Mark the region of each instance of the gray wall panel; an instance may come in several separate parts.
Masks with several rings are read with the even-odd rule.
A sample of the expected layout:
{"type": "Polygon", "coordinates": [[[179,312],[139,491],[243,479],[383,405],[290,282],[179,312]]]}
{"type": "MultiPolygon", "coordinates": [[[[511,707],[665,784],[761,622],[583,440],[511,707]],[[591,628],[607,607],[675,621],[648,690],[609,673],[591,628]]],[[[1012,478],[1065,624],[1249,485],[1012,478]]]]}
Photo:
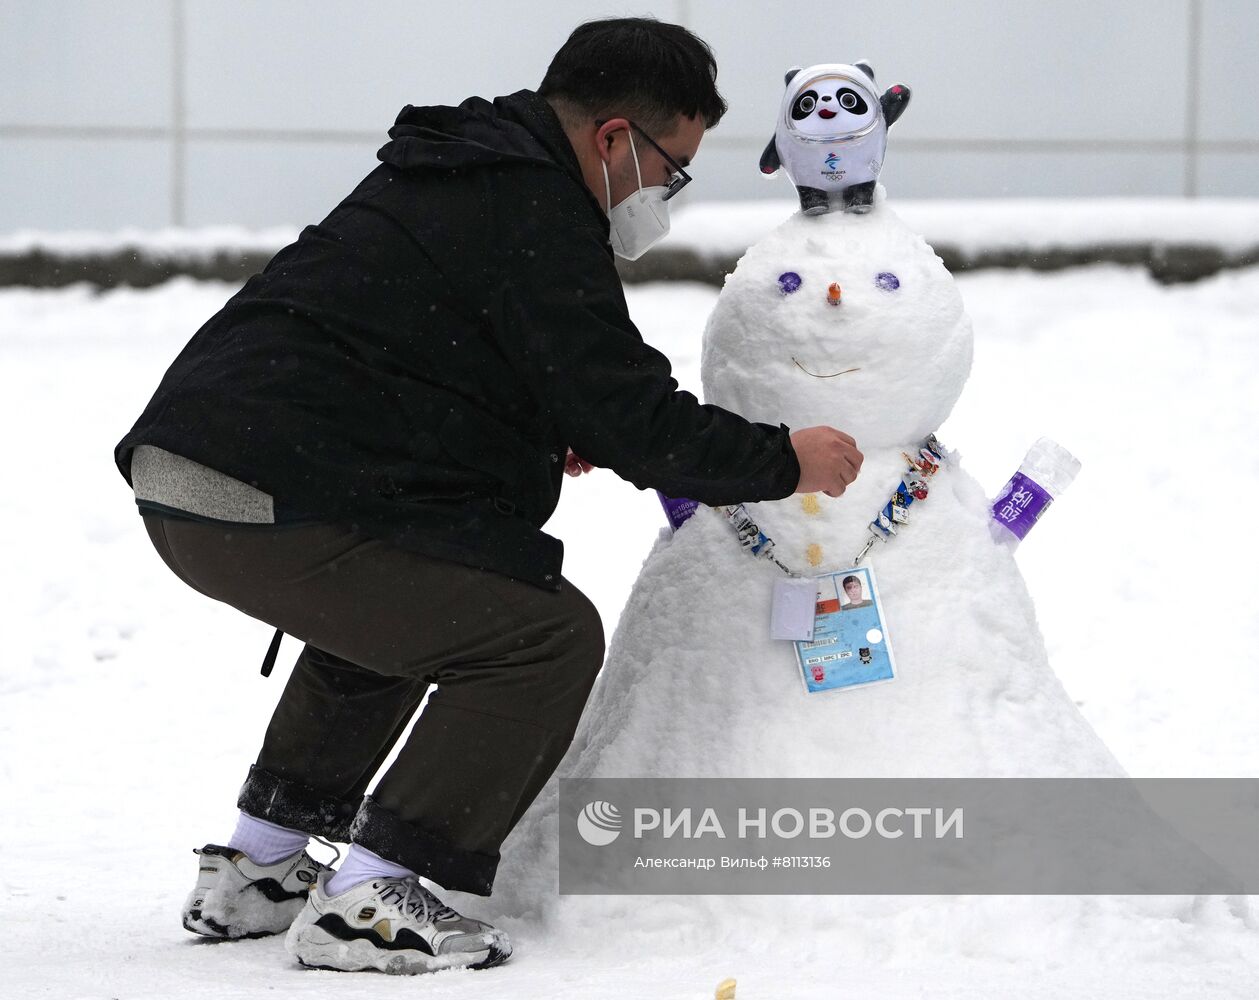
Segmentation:
{"type": "Polygon", "coordinates": [[[1180,156],[1152,156],[1148,153],[1105,150],[1060,152],[995,149],[971,152],[948,149],[914,149],[890,152],[882,178],[891,196],[909,198],[988,197],[1020,197],[1179,196],[1182,188],[1182,162],[1180,156]]]}
{"type": "Polygon", "coordinates": [[[290,224],[303,225],[318,222],[378,164],[375,153],[380,143],[253,142],[196,140],[189,143],[187,187],[187,221],[189,225],[211,225],[227,220],[248,219],[255,226],[290,224]]]}
{"type": "Polygon", "coordinates": [[[46,139],[8,138],[2,140],[3,154],[0,158],[0,232],[23,228],[61,230],[114,229],[132,226],[154,229],[168,224],[170,173],[169,144],[156,140],[46,139]]]}
{"type": "Polygon", "coordinates": [[[1259,142],[1259,116],[1256,112],[1256,95],[1259,90],[1259,5],[1225,0],[1205,0],[1202,9],[1202,35],[1204,56],[1201,63],[1201,82],[1199,104],[1200,135],[1203,139],[1248,140],[1259,142]]]}
{"type": "Polygon", "coordinates": [[[0,125],[59,125],[168,126],[171,114],[171,0],[127,0],[125,7],[112,0],[6,0],[0,3],[0,125]]]}
{"type": "MultiPolygon", "coordinates": [[[[1051,150],[994,147],[975,150],[921,143],[899,144],[893,134],[881,179],[891,196],[914,198],[1060,196],[1179,196],[1182,188],[1183,157],[1179,152],[1161,155],[1147,151],[1129,152],[1105,149],[1055,152],[1051,150]]],[[[757,170],[761,144],[750,142],[702,144],[696,158],[695,183],[680,196],[696,200],[737,199],[795,199],[794,189],[782,173],[768,179],[757,170]]]]}
{"type": "MultiPolygon", "coordinates": [[[[591,17],[641,12],[641,5],[556,0],[527,8],[490,0],[466,0],[457,4],[393,0],[364,4],[315,0],[188,0],[188,103],[190,127],[385,130],[404,104],[456,104],[472,94],[488,98],[539,84],[552,55],[576,24],[591,17]]],[[[676,18],[676,3],[656,4],[664,18],[676,18]]]]}
{"type": "Polygon", "coordinates": [[[1198,169],[1199,193],[1204,196],[1225,197],[1254,197],[1259,177],[1259,150],[1247,153],[1207,153],[1201,157],[1198,169]]]}
{"type": "Polygon", "coordinates": [[[526,10],[510,0],[373,0],[0,0],[0,227],[111,228],[124,224],[301,223],[316,218],[372,167],[374,152],[403,104],[447,103],[536,85],[551,55],[576,23],[600,15],[650,12],[689,25],[714,46],[731,113],[702,147],[687,200],[793,197],[785,179],[766,183],[755,164],[772,131],[787,65],[866,56],[873,61],[884,85],[901,79],[916,91],[912,105],[893,132],[884,180],[894,197],[1155,195],[1204,194],[1259,196],[1259,105],[1247,96],[1259,87],[1259,63],[1250,55],[1259,29],[1259,6],[1214,0],[1070,0],[1014,5],[998,0],[905,0],[895,5],[856,0],[839,7],[788,9],[750,0],[663,0],[657,3],[563,0],[526,10]]]}
{"type": "Polygon", "coordinates": [[[914,99],[897,129],[912,138],[1163,138],[1181,135],[1186,114],[1186,0],[1147,0],[1137,6],[1125,0],[1063,0],[1042,4],[981,0],[943,4],[935,0],[902,0],[894,5],[862,0],[808,12],[813,21],[802,24],[803,11],[785,17],[784,8],[749,4],[745,17],[730,17],[729,4],[699,2],[693,5],[693,28],[713,46],[725,71],[720,78],[731,105],[730,132],[769,139],[782,93],[782,71],[793,65],[870,58],[881,84],[903,82],[914,90],[914,99]]]}

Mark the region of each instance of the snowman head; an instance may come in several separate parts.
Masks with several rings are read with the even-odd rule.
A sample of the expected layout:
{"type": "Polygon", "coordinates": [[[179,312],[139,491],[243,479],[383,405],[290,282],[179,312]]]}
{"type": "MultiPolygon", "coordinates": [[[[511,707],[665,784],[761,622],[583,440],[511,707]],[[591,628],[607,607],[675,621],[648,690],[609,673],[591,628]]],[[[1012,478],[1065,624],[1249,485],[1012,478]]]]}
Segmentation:
{"type": "Polygon", "coordinates": [[[809,142],[832,142],[860,137],[874,130],[880,122],[880,107],[873,80],[862,70],[846,64],[824,64],[809,67],[794,74],[784,92],[781,117],[782,126],[792,138],[809,142]]]}
{"type": "Polygon", "coordinates": [[[824,423],[852,434],[863,451],[883,447],[912,450],[944,422],[961,392],[971,365],[972,329],[953,279],[929,245],[885,206],[880,188],[875,210],[864,216],[835,213],[814,218],[797,213],[748,251],[726,282],[706,328],[701,366],[706,401],[731,409],[750,419],[799,429],[824,423]]]}

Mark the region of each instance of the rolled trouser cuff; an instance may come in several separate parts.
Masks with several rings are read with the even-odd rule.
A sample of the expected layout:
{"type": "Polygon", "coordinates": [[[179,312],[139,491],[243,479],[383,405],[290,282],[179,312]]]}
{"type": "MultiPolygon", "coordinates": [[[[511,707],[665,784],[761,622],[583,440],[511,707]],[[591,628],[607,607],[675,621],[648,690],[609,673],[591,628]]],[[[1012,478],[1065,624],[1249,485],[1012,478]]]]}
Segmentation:
{"type": "Polygon", "coordinates": [[[378,804],[369,796],[365,796],[350,827],[351,841],[386,859],[402,865],[445,888],[485,896],[490,895],[500,857],[498,853],[488,854],[463,849],[401,818],[378,804]]]}
{"type": "Polygon", "coordinates": [[[329,796],[301,783],[287,779],[253,765],[238,797],[237,807],[245,813],[278,825],[334,841],[345,842],[350,841],[350,828],[358,803],[329,796]]]}

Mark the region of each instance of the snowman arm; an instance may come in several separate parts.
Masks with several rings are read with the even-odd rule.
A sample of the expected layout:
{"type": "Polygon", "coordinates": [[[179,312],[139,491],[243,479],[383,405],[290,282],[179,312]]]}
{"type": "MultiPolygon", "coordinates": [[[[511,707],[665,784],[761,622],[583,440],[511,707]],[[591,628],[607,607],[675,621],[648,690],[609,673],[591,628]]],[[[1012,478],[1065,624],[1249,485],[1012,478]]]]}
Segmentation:
{"type": "Polygon", "coordinates": [[[711,505],[785,497],[793,493],[801,475],[787,426],[752,422],[726,409],[700,402],[673,379],[669,358],[645,343],[628,314],[619,277],[601,231],[591,227],[575,227],[540,236],[532,257],[516,257],[495,290],[492,311],[503,318],[495,324],[504,354],[529,384],[529,399],[547,414],[561,441],[592,465],[609,469],[641,489],[654,488],[711,505]]]}
{"type": "Polygon", "coordinates": [[[761,155],[759,164],[761,172],[766,175],[773,175],[781,166],[776,146],[776,137],[772,137],[761,155]]]}
{"type": "Polygon", "coordinates": [[[908,105],[911,95],[910,89],[902,84],[895,84],[882,94],[880,102],[886,125],[889,129],[897,121],[908,105]]]}

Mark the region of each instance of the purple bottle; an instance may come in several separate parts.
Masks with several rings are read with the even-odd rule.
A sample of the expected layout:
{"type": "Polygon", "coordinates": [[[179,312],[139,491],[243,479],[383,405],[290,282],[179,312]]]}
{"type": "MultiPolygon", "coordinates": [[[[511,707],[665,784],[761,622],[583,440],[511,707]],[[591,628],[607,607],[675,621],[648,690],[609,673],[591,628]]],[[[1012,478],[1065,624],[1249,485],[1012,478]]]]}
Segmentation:
{"type": "Polygon", "coordinates": [[[687,498],[671,498],[656,490],[659,499],[664,509],[670,526],[675,531],[693,515],[698,506],[698,502],[687,498]]]}
{"type": "Polygon", "coordinates": [[[992,502],[990,527],[995,540],[1013,549],[1022,541],[1047,508],[1073,481],[1081,466],[1080,461],[1064,448],[1048,438],[1041,438],[1034,443],[1018,470],[992,502]]]}

